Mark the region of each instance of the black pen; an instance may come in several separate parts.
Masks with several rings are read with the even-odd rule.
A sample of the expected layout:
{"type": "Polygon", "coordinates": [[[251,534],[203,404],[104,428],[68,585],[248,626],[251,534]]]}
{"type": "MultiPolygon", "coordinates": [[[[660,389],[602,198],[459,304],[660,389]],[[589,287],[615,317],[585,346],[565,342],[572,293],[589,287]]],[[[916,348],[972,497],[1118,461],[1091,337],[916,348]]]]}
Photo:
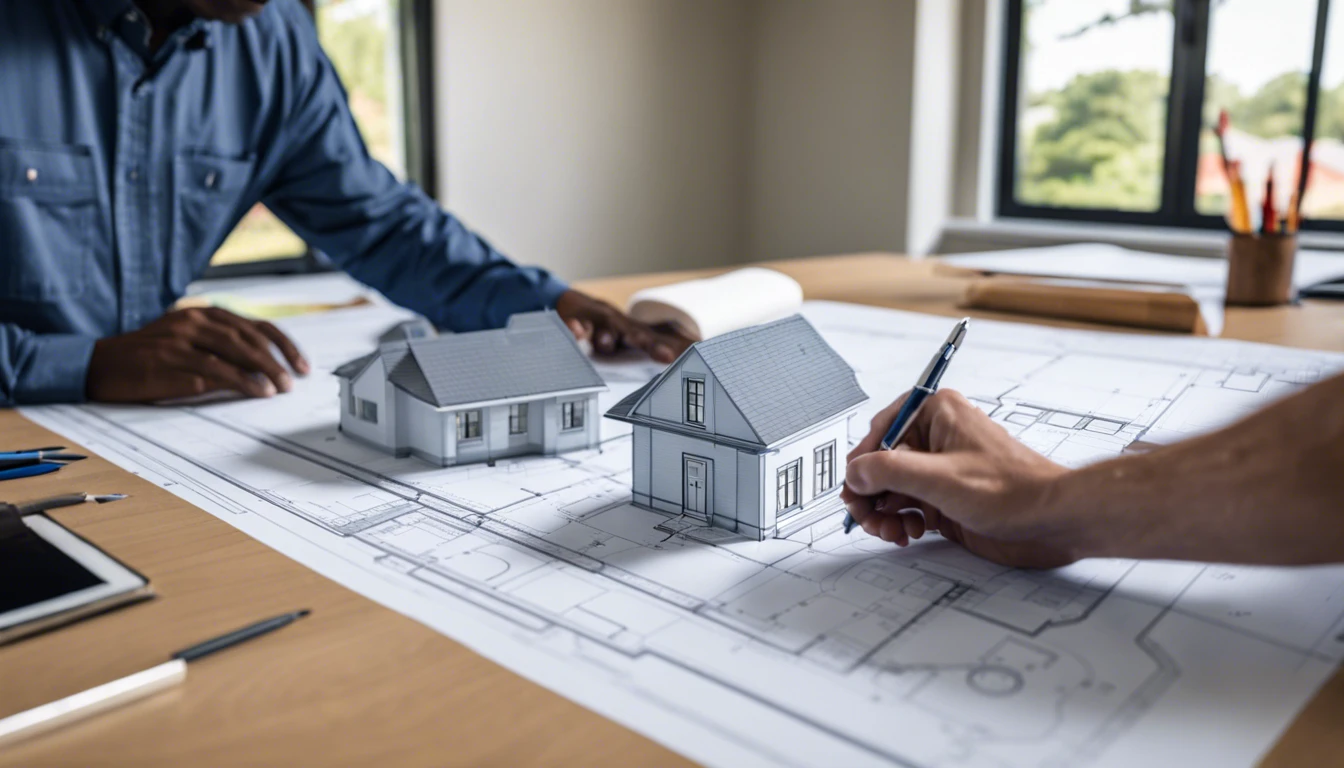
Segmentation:
{"type": "MultiPolygon", "coordinates": [[[[956,325],[927,367],[912,390],[889,428],[879,446],[881,450],[891,450],[897,446],[912,423],[920,408],[927,399],[937,391],[940,381],[956,351],[962,346],[969,324],[969,318],[963,318],[956,325]]],[[[847,511],[843,525],[844,534],[849,534],[857,523],[847,511]]]]}
{"type": "Polygon", "coordinates": [[[309,610],[300,610],[265,620],[175,652],[169,661],[82,692],[0,719],[0,746],[65,726],[173,686],[186,680],[187,663],[281,628],[309,614],[309,610]]]}

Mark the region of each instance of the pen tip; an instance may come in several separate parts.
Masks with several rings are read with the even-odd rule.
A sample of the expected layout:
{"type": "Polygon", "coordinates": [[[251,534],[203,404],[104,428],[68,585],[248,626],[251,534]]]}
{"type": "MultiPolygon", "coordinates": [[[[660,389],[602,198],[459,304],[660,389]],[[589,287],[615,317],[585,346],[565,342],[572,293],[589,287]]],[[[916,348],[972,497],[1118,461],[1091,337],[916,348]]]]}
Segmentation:
{"type": "Polygon", "coordinates": [[[310,609],[301,609],[295,613],[296,618],[302,618],[310,615],[311,611],[310,609]]]}
{"type": "Polygon", "coordinates": [[[99,504],[117,501],[127,498],[127,494],[105,494],[103,495],[92,496],[92,500],[99,504]]]}

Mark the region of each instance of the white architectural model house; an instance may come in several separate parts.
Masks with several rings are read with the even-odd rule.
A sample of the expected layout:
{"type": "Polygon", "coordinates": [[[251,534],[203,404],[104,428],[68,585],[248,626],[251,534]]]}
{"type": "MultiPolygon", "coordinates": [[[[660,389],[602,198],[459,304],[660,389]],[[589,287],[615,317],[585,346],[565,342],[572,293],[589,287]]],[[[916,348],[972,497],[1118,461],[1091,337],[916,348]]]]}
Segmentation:
{"type": "Polygon", "coordinates": [[[424,322],[402,325],[382,337],[378,350],[336,368],[341,398],[340,430],[345,435],[399,456],[412,455],[441,466],[494,460],[523,454],[553,454],[590,447],[599,443],[598,393],[607,388],[560,318],[551,311],[513,315],[505,329],[438,335],[424,322]]]}
{"type": "Polygon", "coordinates": [[[606,417],[633,424],[633,501],[637,506],[691,517],[757,540],[786,535],[842,508],[837,496],[843,479],[843,459],[848,449],[848,421],[866,399],[853,371],[804,318],[795,316],[696,343],[665,371],[608,411],[606,417]]]}

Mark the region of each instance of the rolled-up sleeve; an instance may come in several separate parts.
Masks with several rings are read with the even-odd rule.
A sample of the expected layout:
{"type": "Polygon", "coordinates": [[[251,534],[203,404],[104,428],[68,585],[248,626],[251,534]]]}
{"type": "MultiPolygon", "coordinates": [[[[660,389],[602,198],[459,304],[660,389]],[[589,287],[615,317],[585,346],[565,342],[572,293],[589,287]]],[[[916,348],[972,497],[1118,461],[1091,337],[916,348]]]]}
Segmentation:
{"type": "Polygon", "coordinates": [[[85,399],[87,369],[96,339],[90,336],[70,334],[36,334],[11,324],[0,324],[0,406],[65,402],[79,402],[85,399]]]}
{"type": "Polygon", "coordinates": [[[439,326],[459,331],[501,327],[511,314],[552,307],[567,286],[543,269],[517,266],[414,185],[402,183],[368,153],[348,107],[346,96],[333,67],[320,49],[310,21],[292,18],[298,52],[291,77],[285,78],[293,90],[283,125],[284,155],[265,194],[266,205],[307,242],[329,256],[335,264],[360,281],[383,292],[390,300],[424,315],[439,326]]]}

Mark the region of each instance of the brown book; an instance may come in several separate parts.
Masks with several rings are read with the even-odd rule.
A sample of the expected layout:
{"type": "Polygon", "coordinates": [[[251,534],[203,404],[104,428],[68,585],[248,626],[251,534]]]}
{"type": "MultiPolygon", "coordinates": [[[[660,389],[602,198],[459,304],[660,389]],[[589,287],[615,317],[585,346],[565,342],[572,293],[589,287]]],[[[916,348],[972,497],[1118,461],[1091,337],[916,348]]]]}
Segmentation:
{"type": "Polygon", "coordinates": [[[1000,276],[974,279],[967,288],[960,303],[962,307],[1202,335],[1208,335],[1208,328],[1196,299],[1184,290],[1170,286],[1121,283],[1110,284],[1000,276]]]}

